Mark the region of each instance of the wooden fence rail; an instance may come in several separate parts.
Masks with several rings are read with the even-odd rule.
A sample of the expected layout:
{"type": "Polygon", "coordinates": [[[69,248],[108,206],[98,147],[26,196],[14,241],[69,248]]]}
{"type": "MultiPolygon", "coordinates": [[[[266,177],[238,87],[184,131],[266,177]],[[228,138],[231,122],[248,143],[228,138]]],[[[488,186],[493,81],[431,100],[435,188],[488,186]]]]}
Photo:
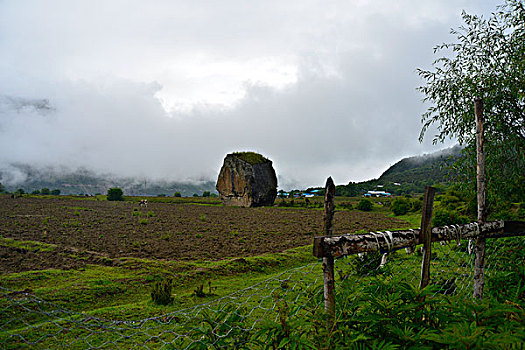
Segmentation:
{"type": "MultiPolygon", "coordinates": [[[[477,222],[461,225],[453,225],[431,228],[433,201],[435,189],[431,187],[425,188],[424,205],[421,223],[422,229],[417,229],[390,231],[362,234],[349,234],[333,236],[333,219],[335,212],[335,205],[334,201],[335,189],[332,179],[328,178],[326,185],[326,191],[324,203],[324,236],[314,238],[313,251],[314,256],[323,260],[324,297],[325,309],[332,320],[335,315],[335,295],[334,258],[360,253],[377,251],[386,252],[393,251],[404,248],[411,248],[423,243],[424,252],[422,262],[420,288],[424,288],[429,283],[430,275],[431,243],[443,241],[459,241],[463,239],[475,239],[479,242],[485,242],[485,239],[525,235],[525,222],[519,221],[509,221],[477,222]]],[[[481,255],[476,244],[476,264],[474,290],[474,295],[477,299],[482,297],[484,266],[484,248],[481,255]]]]}
{"type": "MultiPolygon", "coordinates": [[[[374,232],[363,234],[348,234],[336,236],[322,236],[314,238],[313,255],[318,258],[331,257],[339,257],[363,252],[384,251],[392,251],[424,243],[420,237],[421,229],[409,229],[411,230],[387,231],[374,233],[374,232]]],[[[473,239],[481,236],[487,238],[495,238],[525,235],[525,222],[521,221],[494,221],[478,224],[477,222],[460,225],[452,225],[432,228],[431,233],[431,242],[447,241],[451,241],[463,239],[473,239]]]]}

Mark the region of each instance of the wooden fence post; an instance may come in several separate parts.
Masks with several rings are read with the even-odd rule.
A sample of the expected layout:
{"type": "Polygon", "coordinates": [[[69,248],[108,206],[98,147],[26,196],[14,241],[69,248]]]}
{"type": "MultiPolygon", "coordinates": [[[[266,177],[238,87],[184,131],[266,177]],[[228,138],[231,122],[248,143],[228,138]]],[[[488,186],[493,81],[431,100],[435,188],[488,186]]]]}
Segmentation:
{"type": "MultiPolygon", "coordinates": [[[[324,296],[325,310],[332,318],[335,317],[335,290],[334,267],[334,257],[323,257],[324,296]]],[[[331,177],[328,177],[325,188],[324,209],[324,235],[327,236],[333,235],[333,219],[335,211],[335,204],[334,200],[335,194],[335,186],[331,177]]]]}
{"type": "Polygon", "coordinates": [[[420,237],[420,243],[423,243],[423,256],[421,268],[421,273],[420,288],[422,289],[428,285],[430,278],[431,241],[431,237],[432,225],[431,226],[433,208],[433,204],[435,192],[435,188],[426,185],[425,190],[423,208],[422,213],[420,237]]]}
{"type": "MultiPolygon", "coordinates": [[[[481,224],[486,221],[486,184],[485,173],[484,134],[483,99],[476,97],[474,101],[475,107],[476,131],[477,165],[477,202],[478,208],[477,213],[478,223],[481,224]]],[[[473,297],[481,300],[483,296],[484,282],[485,248],[485,237],[479,236],[476,241],[475,250],[474,248],[475,256],[474,286],[473,297]]]]}

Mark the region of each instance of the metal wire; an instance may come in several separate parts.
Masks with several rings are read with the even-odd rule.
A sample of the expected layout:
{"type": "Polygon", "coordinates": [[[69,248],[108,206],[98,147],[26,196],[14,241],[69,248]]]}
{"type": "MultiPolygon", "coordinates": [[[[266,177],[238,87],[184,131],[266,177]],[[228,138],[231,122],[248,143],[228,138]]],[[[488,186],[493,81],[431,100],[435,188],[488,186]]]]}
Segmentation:
{"type": "MultiPolygon", "coordinates": [[[[0,287],[0,347],[10,349],[25,347],[37,348],[106,349],[182,349],[215,347],[220,348],[236,348],[245,346],[249,337],[268,322],[278,322],[284,308],[291,319],[314,314],[323,308],[322,268],[320,263],[313,263],[305,266],[289,270],[269,279],[211,302],[159,316],[130,321],[109,320],[69,310],[42,299],[26,291],[16,291],[0,287]]],[[[387,263],[381,266],[382,254],[378,252],[360,256],[356,255],[336,260],[336,292],[340,293],[345,288],[353,288],[352,298],[345,303],[359,303],[359,297],[376,279],[393,280],[417,286],[419,282],[421,259],[421,252],[417,249],[411,255],[402,250],[388,253],[387,263]]],[[[431,277],[430,285],[438,286],[436,293],[471,297],[474,271],[474,256],[468,254],[468,240],[453,241],[444,244],[436,243],[432,244],[431,277]]],[[[485,277],[487,293],[500,286],[492,277],[507,263],[505,256],[510,250],[523,249],[525,237],[516,237],[487,240],[485,277]]],[[[388,234],[382,236],[387,239],[388,234]]]]}

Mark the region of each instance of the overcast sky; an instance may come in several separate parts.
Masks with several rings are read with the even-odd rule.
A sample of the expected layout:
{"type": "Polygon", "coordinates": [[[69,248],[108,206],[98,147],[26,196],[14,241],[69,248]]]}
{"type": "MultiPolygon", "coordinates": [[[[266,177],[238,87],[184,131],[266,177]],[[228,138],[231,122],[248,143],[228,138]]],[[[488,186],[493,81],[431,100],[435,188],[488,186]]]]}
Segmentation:
{"type": "Polygon", "coordinates": [[[5,173],[15,161],[37,166],[84,167],[98,172],[174,180],[216,179],[225,154],[235,151],[253,150],[273,160],[281,188],[321,186],[329,175],[338,184],[375,178],[402,157],[427,153],[453,145],[453,141],[433,146],[431,133],[421,145],[418,141],[421,114],[426,109],[416,87],[422,84],[415,68],[431,68],[434,45],[453,40],[449,29],[461,25],[461,11],[488,16],[503,1],[443,0],[343,0],[257,1],[235,0],[210,1],[50,0],[0,0],[0,169],[5,173]]]}

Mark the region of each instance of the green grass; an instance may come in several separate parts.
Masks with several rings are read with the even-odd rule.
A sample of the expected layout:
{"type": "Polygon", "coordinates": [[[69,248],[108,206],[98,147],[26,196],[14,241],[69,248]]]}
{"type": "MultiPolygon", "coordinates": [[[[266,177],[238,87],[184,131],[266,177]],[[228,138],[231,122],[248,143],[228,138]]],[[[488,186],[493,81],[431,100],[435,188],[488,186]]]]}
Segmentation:
{"type": "MultiPolygon", "coordinates": [[[[283,270],[315,261],[312,255],[312,245],[283,252],[239,259],[234,258],[217,261],[163,261],[129,258],[120,259],[119,266],[110,266],[88,265],[84,268],[68,270],[46,270],[7,274],[0,276],[0,286],[14,290],[29,289],[40,298],[51,301],[65,308],[112,319],[123,317],[141,318],[165,313],[197,304],[238,291],[283,270]],[[149,293],[153,283],[169,276],[174,280],[174,303],[167,307],[160,308],[152,303],[149,293]],[[211,281],[216,297],[198,298],[192,296],[195,288],[200,284],[207,284],[211,281]]],[[[32,247],[33,242],[18,242],[2,238],[1,243],[26,247],[32,247]]],[[[39,244],[45,247],[53,245],[39,244]]]]}
{"type": "MultiPolygon", "coordinates": [[[[312,245],[283,252],[243,258],[234,257],[218,261],[167,261],[131,258],[107,259],[108,266],[88,265],[80,269],[31,271],[0,276],[0,286],[19,291],[28,289],[39,298],[51,302],[58,307],[109,320],[141,320],[170,313],[214,300],[255,285],[292,268],[303,266],[316,260],[312,255],[312,245]],[[154,283],[167,278],[173,279],[173,303],[166,306],[155,305],[151,299],[150,292],[154,283]],[[204,297],[195,296],[195,290],[203,284],[204,297]],[[210,282],[213,293],[207,293],[210,282]]],[[[471,256],[452,244],[437,249],[431,266],[437,279],[455,278],[471,271],[471,256]],[[443,264],[448,264],[457,268],[446,272],[442,271],[443,264]]],[[[46,316],[42,313],[30,314],[31,319],[23,322],[16,318],[12,321],[10,312],[19,310],[4,308],[7,299],[0,302],[0,309],[5,311],[0,317],[0,324],[9,324],[11,334],[24,334],[27,340],[40,341],[39,337],[56,332],[57,325],[53,323],[45,324],[46,316]],[[23,323],[43,324],[35,329],[23,323]]],[[[403,250],[395,252],[391,258],[397,262],[398,266],[394,276],[388,269],[381,273],[387,280],[418,276],[422,257],[417,254],[407,255],[403,250]]],[[[272,291],[273,286],[257,297],[244,302],[243,308],[249,310],[265,296],[264,307],[275,308],[274,299],[270,293],[283,293],[290,288],[286,281],[272,291]]],[[[34,251],[53,250],[56,246],[39,242],[17,241],[0,237],[0,245],[34,251]]],[[[337,288],[341,288],[339,276],[352,273],[355,256],[336,261],[337,288]]],[[[78,337],[85,337],[88,331],[74,324],[61,336],[71,343],[78,337]]],[[[375,274],[349,278],[347,284],[351,286],[367,285],[375,281],[375,274]]],[[[322,278],[321,264],[316,264],[313,275],[301,276],[300,284],[309,285],[316,279],[322,278]]],[[[409,222],[413,228],[419,228],[421,217],[420,212],[395,217],[409,222]]],[[[58,340],[49,337],[44,345],[52,348],[61,346],[58,340]]],[[[102,331],[100,337],[107,340],[120,335],[102,331]]],[[[388,213],[389,208],[375,204],[374,211],[388,213]]],[[[258,318],[268,317],[259,309],[252,312],[252,316],[258,318]]],[[[131,346],[143,336],[139,334],[129,339],[131,346]]],[[[95,345],[100,341],[95,334],[89,344],[95,345]]],[[[6,329],[0,329],[0,344],[3,336],[7,336],[6,329]]],[[[82,348],[86,343],[78,343],[70,348],[82,348]]],[[[306,300],[294,299],[298,306],[306,300]]],[[[235,236],[239,233],[233,230],[228,234],[235,236]]],[[[300,298],[312,298],[309,293],[300,298]]],[[[174,321],[168,327],[178,327],[174,321]]],[[[126,344],[128,340],[117,338],[126,344]]],[[[466,288],[463,293],[471,293],[466,288]]],[[[153,348],[159,344],[149,344],[153,348]]],[[[202,222],[208,218],[199,218],[202,222]]],[[[290,293],[290,298],[296,294],[290,293]]],[[[69,322],[63,319],[59,322],[69,322]]],[[[75,315],[73,319],[81,316],[75,315]]]]}
{"type": "Polygon", "coordinates": [[[268,162],[269,160],[260,154],[253,152],[234,152],[233,155],[242,160],[252,165],[260,164],[268,162]]]}
{"type": "Polygon", "coordinates": [[[0,235],[0,246],[16,248],[23,249],[29,251],[35,252],[39,251],[43,252],[48,251],[54,251],[57,246],[53,244],[48,244],[40,242],[34,241],[18,241],[13,239],[5,238],[0,235]]]}
{"type": "Polygon", "coordinates": [[[396,216],[393,214],[388,215],[389,217],[393,217],[409,222],[413,227],[411,228],[420,228],[421,224],[421,215],[420,211],[415,213],[410,213],[403,215],[396,216]]]}
{"type": "Polygon", "coordinates": [[[92,211],[93,209],[88,208],[84,207],[80,207],[77,206],[73,207],[69,207],[69,209],[72,209],[76,211],[92,211]]]}
{"type": "MultiPolygon", "coordinates": [[[[74,321],[85,315],[111,320],[142,320],[208,302],[254,285],[293,267],[302,266],[313,261],[311,245],[284,252],[240,259],[227,259],[220,261],[188,261],[170,262],[141,259],[122,259],[120,266],[106,267],[90,265],[83,269],[66,271],[54,270],[16,274],[0,277],[0,285],[15,289],[29,288],[38,296],[53,303],[83,313],[44,324],[45,314],[32,315],[31,327],[15,319],[9,323],[13,334],[23,334],[25,339],[42,342],[47,347],[59,346],[60,340],[69,343],[81,338],[71,348],[82,348],[85,344],[82,339],[88,336],[90,345],[104,346],[105,342],[117,341],[120,348],[132,347],[152,340],[149,333],[161,333],[163,341],[171,341],[170,336],[172,331],[193,335],[190,339],[205,339],[209,342],[214,341],[213,334],[207,332],[203,338],[195,334],[207,328],[191,328],[204,325],[210,320],[230,329],[225,317],[249,313],[250,317],[242,327],[251,327],[253,320],[277,317],[279,308],[287,305],[283,312],[289,322],[318,316],[309,314],[308,308],[299,309],[309,304],[322,305],[319,293],[313,295],[311,287],[316,279],[322,279],[321,263],[316,265],[311,275],[297,274],[287,280],[286,276],[250,298],[244,299],[234,309],[232,314],[225,305],[216,308],[226,312],[209,312],[210,306],[205,307],[193,322],[193,311],[187,310],[165,325],[155,321],[145,321],[137,331],[131,326],[108,323],[109,328],[104,331],[94,319],[93,324],[80,327],[68,320],[74,321]],[[154,305],[149,294],[152,285],[167,276],[174,279],[173,304],[166,306],[154,305]],[[122,337],[116,329],[129,329],[130,338],[122,337]],[[202,284],[205,297],[196,297],[195,290],[202,284]],[[66,329],[55,339],[46,334],[57,334],[57,330],[66,329]],[[212,289],[212,295],[207,294],[210,281],[212,289]],[[274,311],[266,315],[264,307],[274,311]],[[275,304],[280,300],[288,304],[275,304]]],[[[366,266],[363,274],[355,275],[356,256],[336,260],[336,287],[338,303],[344,302],[342,312],[355,311],[363,322],[355,323],[365,332],[370,319],[366,310],[386,306],[395,312],[380,315],[384,321],[389,316],[393,325],[403,325],[407,321],[404,314],[413,315],[419,304],[406,306],[407,288],[400,295],[396,289],[407,279],[417,293],[418,275],[420,267],[421,255],[417,254],[408,255],[401,249],[390,256],[387,268],[376,271],[366,266]],[[374,288],[379,280],[393,290],[388,292],[389,297],[380,297],[369,305],[365,304],[383,291],[374,288]],[[363,288],[372,291],[367,298],[360,300],[363,288]]],[[[437,246],[432,263],[434,271],[433,282],[453,278],[458,278],[472,271],[472,258],[464,250],[453,243],[446,246],[437,246]]],[[[294,334],[300,334],[301,329],[311,329],[311,324],[289,323],[294,334]]],[[[470,288],[463,288],[455,297],[463,303],[467,295],[471,293],[470,288]]],[[[347,315],[337,321],[354,320],[347,315]]],[[[10,309],[1,318],[9,319],[10,309]]],[[[383,328],[383,332],[390,332],[392,328],[383,328]]],[[[318,283],[315,290],[323,291],[318,283]]],[[[414,302],[422,299],[414,295],[414,302]]],[[[429,293],[427,302],[434,298],[429,293]]],[[[521,317],[514,313],[508,317],[521,317]]],[[[443,312],[449,309],[444,303],[443,312]]]]}

